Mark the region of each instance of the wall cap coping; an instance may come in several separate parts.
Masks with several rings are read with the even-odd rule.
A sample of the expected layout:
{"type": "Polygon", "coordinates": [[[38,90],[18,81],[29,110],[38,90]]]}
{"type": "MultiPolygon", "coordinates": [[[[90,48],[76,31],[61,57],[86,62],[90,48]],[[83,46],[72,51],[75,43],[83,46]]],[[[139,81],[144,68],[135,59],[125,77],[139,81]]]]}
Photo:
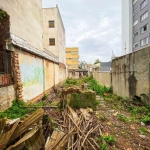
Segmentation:
{"type": "Polygon", "coordinates": [[[53,56],[49,54],[44,52],[45,51],[41,51],[28,44],[27,41],[11,33],[10,35],[12,42],[13,45],[21,48],[25,50],[30,53],[32,53],[39,56],[47,59],[53,62],[58,63],[59,63],[59,62],[58,58],[53,56]]]}

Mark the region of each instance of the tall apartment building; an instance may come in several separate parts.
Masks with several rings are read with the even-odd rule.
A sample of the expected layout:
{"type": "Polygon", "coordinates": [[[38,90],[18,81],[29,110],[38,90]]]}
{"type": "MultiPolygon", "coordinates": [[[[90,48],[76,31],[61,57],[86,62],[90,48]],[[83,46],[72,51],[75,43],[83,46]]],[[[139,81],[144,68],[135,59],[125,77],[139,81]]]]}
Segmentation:
{"type": "Polygon", "coordinates": [[[78,69],[79,63],[79,51],[77,47],[73,47],[71,48],[66,48],[66,62],[68,66],[68,69],[78,69]]]}
{"type": "Polygon", "coordinates": [[[150,19],[149,15],[150,9],[150,0],[122,0],[122,52],[123,54],[127,54],[138,50],[149,45],[149,29],[150,19]]]}

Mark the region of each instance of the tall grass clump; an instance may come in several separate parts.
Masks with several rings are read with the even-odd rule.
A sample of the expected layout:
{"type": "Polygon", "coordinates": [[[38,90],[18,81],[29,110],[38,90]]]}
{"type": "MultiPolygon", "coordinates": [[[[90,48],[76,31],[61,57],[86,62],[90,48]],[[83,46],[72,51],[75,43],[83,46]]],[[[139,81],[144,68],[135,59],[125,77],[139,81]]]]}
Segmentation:
{"type": "Polygon", "coordinates": [[[112,88],[110,87],[103,86],[98,83],[95,79],[92,79],[88,81],[88,85],[89,84],[91,89],[96,92],[96,94],[100,95],[104,95],[106,93],[112,93],[112,88]]]}

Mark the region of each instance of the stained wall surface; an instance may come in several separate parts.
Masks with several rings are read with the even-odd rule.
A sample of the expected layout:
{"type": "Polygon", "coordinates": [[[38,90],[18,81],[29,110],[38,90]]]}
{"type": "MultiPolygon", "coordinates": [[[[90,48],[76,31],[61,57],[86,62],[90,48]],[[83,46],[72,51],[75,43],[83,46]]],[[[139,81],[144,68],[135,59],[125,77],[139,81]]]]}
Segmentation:
{"type": "Polygon", "coordinates": [[[55,68],[54,63],[50,62],[46,60],[45,61],[45,70],[44,68],[45,72],[45,90],[47,90],[54,86],[55,84],[55,70],[54,66],[55,68]]]}
{"type": "Polygon", "coordinates": [[[43,45],[42,36],[43,32],[42,23],[42,0],[29,0],[31,1],[25,0],[0,0],[0,9],[1,9],[7,12],[7,13],[10,17],[10,33],[14,34],[19,37],[27,41],[27,43],[40,50],[43,51],[43,45]]]}
{"type": "Polygon", "coordinates": [[[149,96],[150,96],[150,47],[148,47],[143,49],[142,49],[133,53],[123,56],[113,60],[112,63],[112,84],[114,93],[121,96],[126,97],[132,97],[136,95],[140,96],[140,94],[144,94],[143,93],[149,96]]]}
{"type": "Polygon", "coordinates": [[[93,76],[99,83],[99,84],[103,85],[107,87],[111,87],[111,73],[109,72],[101,72],[95,71],[94,73],[93,71],[93,76]]]}
{"type": "Polygon", "coordinates": [[[35,56],[20,52],[19,55],[19,61],[21,76],[21,80],[23,87],[23,97],[24,101],[27,101],[32,99],[44,92],[44,87],[45,83],[44,78],[44,63],[43,59],[40,58],[35,56]]]}

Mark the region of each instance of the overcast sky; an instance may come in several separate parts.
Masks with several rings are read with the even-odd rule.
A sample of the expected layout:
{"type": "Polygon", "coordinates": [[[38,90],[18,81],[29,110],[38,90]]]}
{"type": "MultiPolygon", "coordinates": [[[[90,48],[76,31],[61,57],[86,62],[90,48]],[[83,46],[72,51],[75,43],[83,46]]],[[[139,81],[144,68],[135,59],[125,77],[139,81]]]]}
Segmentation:
{"type": "Polygon", "coordinates": [[[65,28],[66,34],[66,47],[79,47],[80,62],[81,61],[85,61],[89,63],[94,63],[97,58],[101,61],[107,61],[111,60],[112,52],[112,50],[115,56],[120,56],[121,54],[121,0],[43,0],[43,7],[55,7],[57,3],[59,8],[65,28]]]}

